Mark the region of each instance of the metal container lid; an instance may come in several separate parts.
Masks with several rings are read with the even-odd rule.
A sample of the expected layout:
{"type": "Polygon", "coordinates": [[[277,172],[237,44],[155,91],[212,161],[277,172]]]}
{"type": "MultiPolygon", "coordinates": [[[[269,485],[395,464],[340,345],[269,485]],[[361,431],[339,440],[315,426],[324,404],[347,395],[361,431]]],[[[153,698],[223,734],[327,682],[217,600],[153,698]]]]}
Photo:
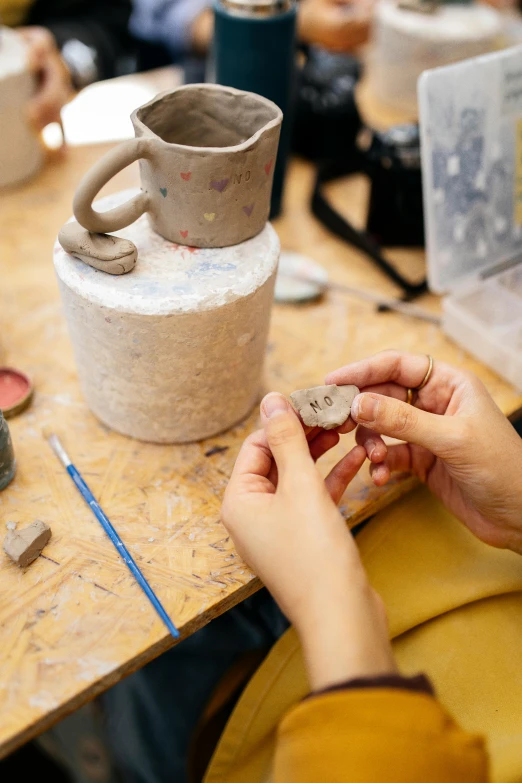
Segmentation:
{"type": "Polygon", "coordinates": [[[221,5],[233,13],[246,16],[269,16],[288,11],[294,6],[294,0],[221,0],[221,5]]]}

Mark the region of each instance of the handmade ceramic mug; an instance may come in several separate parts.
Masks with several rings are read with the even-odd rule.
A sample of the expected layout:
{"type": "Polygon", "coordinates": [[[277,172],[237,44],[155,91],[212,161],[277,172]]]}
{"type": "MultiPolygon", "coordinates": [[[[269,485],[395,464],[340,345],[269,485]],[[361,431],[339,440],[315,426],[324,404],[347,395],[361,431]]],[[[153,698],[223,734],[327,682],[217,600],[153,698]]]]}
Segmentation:
{"type": "Polygon", "coordinates": [[[91,232],[106,233],[121,230],[147,211],[154,231],[173,242],[198,247],[221,247],[237,244],[259,234],[268,219],[273,174],[283,113],[274,103],[258,95],[218,85],[186,85],[162,94],[138,109],[131,116],[137,138],[124,142],[101,158],[82,180],[74,198],[73,210],[77,221],[91,232]],[[140,160],[141,193],[120,207],[103,212],[94,211],[92,203],[98,192],[116,173],[136,160],[140,160]]]}

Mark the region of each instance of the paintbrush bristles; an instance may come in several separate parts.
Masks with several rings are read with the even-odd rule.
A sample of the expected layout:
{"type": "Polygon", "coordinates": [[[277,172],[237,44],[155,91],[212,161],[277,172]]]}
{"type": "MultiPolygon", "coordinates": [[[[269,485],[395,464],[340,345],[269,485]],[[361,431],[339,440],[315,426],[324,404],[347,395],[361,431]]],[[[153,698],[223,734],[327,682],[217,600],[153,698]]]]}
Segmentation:
{"type": "Polygon", "coordinates": [[[51,432],[45,432],[45,430],[42,430],[42,434],[46,437],[51,447],[62,464],[66,467],[72,464],[70,459],[68,455],[62,445],[57,435],[51,432]]]}
{"type": "Polygon", "coordinates": [[[49,425],[44,425],[41,429],[41,433],[44,439],[49,440],[50,437],[54,434],[53,431],[49,425]]]}

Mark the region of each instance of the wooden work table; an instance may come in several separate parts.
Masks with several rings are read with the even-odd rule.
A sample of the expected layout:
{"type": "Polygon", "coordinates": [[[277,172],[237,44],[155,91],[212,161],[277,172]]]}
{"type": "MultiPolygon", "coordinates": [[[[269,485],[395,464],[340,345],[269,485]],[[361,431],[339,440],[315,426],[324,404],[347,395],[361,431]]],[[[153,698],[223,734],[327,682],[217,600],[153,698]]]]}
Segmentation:
{"type": "MultiPolygon", "coordinates": [[[[42,556],[23,572],[0,554],[0,756],[4,755],[168,648],[173,642],[40,433],[45,425],[56,431],[183,634],[188,635],[255,591],[260,584],[237,555],[219,520],[220,501],[241,442],[258,423],[257,411],[239,427],[203,443],[169,447],[140,443],[108,431],[89,411],[81,395],[52,265],[52,247],[58,229],[69,216],[73,192],[80,177],[109,145],[72,148],[46,168],[37,181],[0,195],[0,364],[13,365],[29,373],[35,384],[35,397],[31,409],[9,422],[19,465],[16,480],[0,496],[0,536],[9,520],[23,526],[39,518],[52,526],[53,538],[42,556]],[[227,450],[212,454],[213,446],[226,446],[227,450]]],[[[522,405],[520,394],[445,338],[436,326],[390,313],[376,314],[372,306],[333,290],[320,302],[303,306],[275,306],[267,360],[266,388],[284,392],[321,383],[326,371],[389,346],[432,355],[477,372],[506,414],[522,405]]],[[[310,165],[296,161],[290,167],[284,217],[276,225],[285,249],[303,251],[325,266],[334,281],[363,287],[389,295],[397,292],[366,258],[329,235],[309,214],[308,203],[313,174],[310,165]]],[[[402,477],[383,490],[373,488],[365,468],[348,490],[341,506],[350,524],[362,520],[412,487],[412,479],[402,477]]],[[[362,217],[366,200],[366,183],[359,179],[330,185],[330,197],[348,213],[362,217]]],[[[110,183],[107,193],[137,184],[137,168],[129,168],[110,183]]],[[[411,252],[396,256],[407,267],[422,273],[421,254],[411,252]]],[[[325,461],[325,468],[351,444],[351,435],[325,461]]],[[[419,303],[436,313],[440,303],[429,294],[419,303]]]]}

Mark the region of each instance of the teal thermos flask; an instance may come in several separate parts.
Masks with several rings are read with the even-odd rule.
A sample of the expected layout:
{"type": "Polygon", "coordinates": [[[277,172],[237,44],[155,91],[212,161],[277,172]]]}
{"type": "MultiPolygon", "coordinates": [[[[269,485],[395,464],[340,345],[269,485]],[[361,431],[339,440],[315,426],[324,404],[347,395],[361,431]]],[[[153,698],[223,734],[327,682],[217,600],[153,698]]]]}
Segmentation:
{"type": "Polygon", "coordinates": [[[270,217],[275,217],[280,213],[286,164],[290,142],[291,120],[296,68],[296,0],[215,0],[214,65],[216,83],[257,93],[275,102],[283,110],[284,117],[274,176],[270,217]]]}

